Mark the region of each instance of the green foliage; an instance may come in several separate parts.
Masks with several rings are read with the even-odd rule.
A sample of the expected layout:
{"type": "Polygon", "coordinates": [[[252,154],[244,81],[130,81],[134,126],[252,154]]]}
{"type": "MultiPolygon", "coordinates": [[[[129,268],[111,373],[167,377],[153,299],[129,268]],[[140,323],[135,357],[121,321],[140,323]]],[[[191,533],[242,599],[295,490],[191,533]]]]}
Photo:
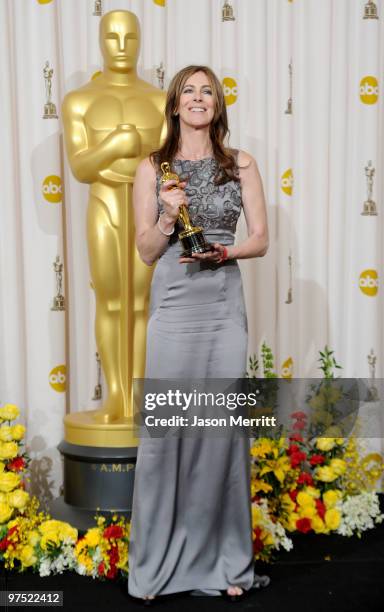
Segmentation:
{"type": "Polygon", "coordinates": [[[274,369],[274,359],[272,351],[265,342],[263,342],[261,350],[264,378],[277,378],[277,374],[273,371],[274,369]]]}
{"type": "Polygon", "coordinates": [[[323,372],[325,379],[334,379],[334,369],[341,369],[343,367],[338,364],[333,356],[334,352],[329,349],[327,345],[326,345],[323,351],[319,351],[320,356],[319,361],[321,365],[319,367],[323,372]]]}

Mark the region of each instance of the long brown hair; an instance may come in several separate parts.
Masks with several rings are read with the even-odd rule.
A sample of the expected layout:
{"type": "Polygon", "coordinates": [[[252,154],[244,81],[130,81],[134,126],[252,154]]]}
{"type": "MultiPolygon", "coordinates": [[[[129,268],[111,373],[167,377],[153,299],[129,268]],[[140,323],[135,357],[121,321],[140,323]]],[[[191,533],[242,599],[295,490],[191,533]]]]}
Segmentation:
{"type": "Polygon", "coordinates": [[[211,85],[215,108],[214,116],[210,126],[210,136],[214,157],[218,164],[218,171],[215,177],[215,184],[222,184],[231,180],[240,181],[234,154],[224,146],[224,139],[229,133],[227,113],[223,90],[219,80],[209,67],[198,65],[190,65],[179,71],[172,79],[167,94],[165,113],[167,125],[167,133],[165,141],[159,149],[151,153],[150,158],[153,164],[159,168],[162,162],[172,163],[179,147],[180,131],[179,116],[174,114],[178,107],[181,94],[186,81],[194,74],[200,71],[205,73],[209,80],[211,85]]]}

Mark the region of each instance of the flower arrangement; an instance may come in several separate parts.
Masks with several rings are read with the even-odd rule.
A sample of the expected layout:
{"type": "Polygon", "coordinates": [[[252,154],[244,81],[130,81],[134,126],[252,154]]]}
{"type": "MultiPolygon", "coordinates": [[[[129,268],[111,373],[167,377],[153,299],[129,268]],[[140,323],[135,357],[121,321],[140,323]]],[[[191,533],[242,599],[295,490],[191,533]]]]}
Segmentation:
{"type": "MultiPolygon", "coordinates": [[[[384,458],[378,453],[364,454],[361,442],[354,436],[343,438],[342,430],[334,424],[334,417],[337,412],[335,405],[340,399],[342,392],[328,380],[333,378],[333,368],[339,367],[331,351],[326,347],[320,354],[321,368],[326,378],[314,391],[308,402],[312,411],[310,420],[305,411],[296,411],[291,414],[291,427],[278,437],[262,437],[254,440],[251,447],[251,484],[254,550],[256,559],[270,561],[281,546],[289,550],[289,541],[285,532],[294,532],[323,534],[336,533],[347,536],[361,535],[362,531],[372,528],[384,519],[384,515],[380,513],[378,495],[373,489],[384,471],[384,458]],[[320,421],[322,426],[320,431],[325,431],[325,435],[314,435],[314,429],[320,421]]],[[[273,358],[268,350],[268,363],[273,365],[273,358]]]]}
{"type": "Polygon", "coordinates": [[[0,525],[7,522],[18,513],[22,513],[25,509],[30,499],[28,492],[25,491],[25,481],[22,477],[26,471],[30,460],[26,452],[22,452],[23,443],[22,442],[25,432],[25,428],[22,424],[18,424],[11,426],[11,422],[18,417],[20,413],[18,407],[12,404],[7,404],[0,408],[0,525]]]}
{"type": "Polygon", "coordinates": [[[102,516],[96,516],[97,526],[87,530],[85,535],[78,539],[75,548],[75,553],[77,565],[75,570],[80,574],[90,576],[101,579],[115,579],[118,575],[125,578],[128,574],[128,549],[129,543],[130,523],[114,514],[109,522],[102,516]]]}
{"type": "MultiPolygon", "coordinates": [[[[253,440],[251,447],[251,478],[253,546],[255,560],[271,561],[278,550],[290,551],[294,544],[288,535],[295,532],[323,534],[336,533],[345,536],[360,535],[364,531],[372,528],[383,520],[375,487],[384,470],[384,459],[379,453],[366,453],[360,440],[353,436],[347,439],[333,421],[340,392],[331,382],[334,368],[339,367],[331,352],[326,346],[320,357],[324,380],[308,398],[310,420],[307,412],[297,410],[291,414],[291,424],[287,431],[278,430],[273,436],[268,434],[253,440]],[[323,428],[316,429],[320,422],[323,428]]],[[[0,409],[0,561],[6,569],[22,572],[29,569],[44,576],[70,570],[102,580],[111,580],[128,577],[128,565],[130,522],[112,512],[110,517],[95,515],[96,525],[79,537],[78,530],[67,523],[53,519],[49,515],[39,511],[39,500],[25,491],[26,473],[30,459],[23,449],[24,425],[10,423],[19,416],[19,409],[15,405],[7,404],[0,409]]],[[[265,378],[278,378],[273,370],[274,361],[271,349],[264,343],[262,349],[262,363],[265,378]]],[[[275,382],[267,390],[269,411],[274,409],[275,382]]],[[[255,357],[250,359],[251,378],[256,378],[258,362],[255,357]]]]}

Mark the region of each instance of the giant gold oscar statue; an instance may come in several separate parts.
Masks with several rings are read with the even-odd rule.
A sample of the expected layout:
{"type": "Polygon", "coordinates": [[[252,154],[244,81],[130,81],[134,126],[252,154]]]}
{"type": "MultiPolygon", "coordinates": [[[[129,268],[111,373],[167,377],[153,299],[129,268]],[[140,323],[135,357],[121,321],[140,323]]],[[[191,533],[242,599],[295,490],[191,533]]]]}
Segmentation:
{"type": "Polygon", "coordinates": [[[66,149],[72,172],[79,181],[90,184],[87,219],[87,233],[89,261],[96,302],[96,342],[107,387],[107,393],[101,409],[67,413],[64,419],[65,440],[60,449],[67,460],[64,464],[64,499],[68,503],[85,508],[102,507],[124,508],[128,494],[123,480],[111,479],[108,474],[123,475],[128,469],[129,458],[123,449],[138,449],[133,422],[133,378],[144,378],[146,329],[150,282],[153,270],[140,261],[135,245],[132,199],[132,186],[138,163],[160,144],[165,136],[165,92],[140,79],[136,69],[140,45],[140,27],[136,15],[129,11],[117,10],[105,14],[100,21],[100,44],[105,66],[101,74],[80,88],[67,94],[63,102],[62,111],[66,149]],[[101,487],[103,491],[103,503],[93,492],[101,487]],[[106,480],[101,484],[96,473],[104,470],[106,480]],[[88,483],[83,492],[79,491],[79,481],[88,483]]]}

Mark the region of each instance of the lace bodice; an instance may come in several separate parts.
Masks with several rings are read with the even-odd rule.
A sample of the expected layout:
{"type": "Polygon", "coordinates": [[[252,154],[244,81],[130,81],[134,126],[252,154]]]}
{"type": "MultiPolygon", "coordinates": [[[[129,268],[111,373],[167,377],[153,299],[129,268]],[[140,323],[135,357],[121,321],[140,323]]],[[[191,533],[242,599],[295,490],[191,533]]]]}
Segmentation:
{"type": "MultiPolygon", "coordinates": [[[[217,163],[214,158],[210,157],[199,160],[187,160],[175,159],[172,164],[172,171],[179,175],[180,180],[187,180],[185,191],[189,204],[189,213],[193,225],[202,227],[206,233],[213,233],[217,230],[235,234],[237,221],[241,212],[242,202],[241,187],[240,182],[233,180],[221,185],[215,185],[214,178],[217,171],[217,163]]],[[[157,174],[157,185],[158,209],[160,214],[163,208],[159,193],[161,185],[160,181],[161,173],[157,174]]]]}

